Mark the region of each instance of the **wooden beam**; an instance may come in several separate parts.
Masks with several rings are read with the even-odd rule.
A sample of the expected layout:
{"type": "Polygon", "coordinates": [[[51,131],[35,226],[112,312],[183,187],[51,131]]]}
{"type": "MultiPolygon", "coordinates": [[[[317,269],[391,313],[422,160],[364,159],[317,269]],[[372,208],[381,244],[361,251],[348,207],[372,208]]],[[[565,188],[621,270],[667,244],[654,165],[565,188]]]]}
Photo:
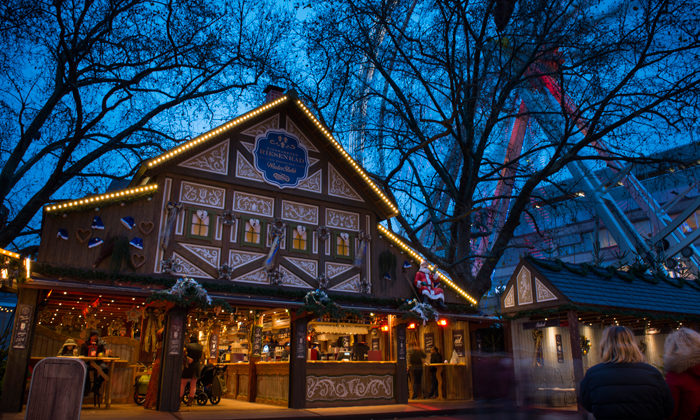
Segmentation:
{"type": "Polygon", "coordinates": [[[578,397],[580,394],[580,385],[583,378],[583,372],[582,353],[580,339],[579,325],[577,312],[573,310],[569,310],[567,313],[568,324],[572,357],[574,374],[574,381],[577,400],[577,408],[579,413],[584,412],[578,397]]]}
{"type": "Polygon", "coordinates": [[[394,387],[396,402],[399,404],[408,404],[408,385],[407,364],[406,353],[407,355],[406,342],[406,323],[399,323],[394,327],[397,346],[395,382],[394,387]]]}
{"type": "Polygon", "coordinates": [[[12,336],[7,359],[6,369],[3,382],[2,397],[0,401],[0,408],[2,412],[20,412],[23,406],[27,369],[31,350],[31,346],[35,325],[40,290],[21,287],[19,291],[19,295],[15,312],[12,336]]]}
{"type": "Polygon", "coordinates": [[[306,408],[306,370],[307,348],[307,331],[308,323],[312,318],[308,316],[294,317],[291,321],[291,329],[292,333],[289,360],[289,381],[288,408],[301,409],[306,408]]]}
{"type": "Polygon", "coordinates": [[[178,308],[173,308],[168,312],[166,326],[164,334],[165,340],[164,340],[161,375],[160,392],[158,407],[158,411],[174,412],[179,410],[180,402],[181,398],[180,393],[180,385],[183,366],[183,359],[185,323],[186,311],[178,308]]]}

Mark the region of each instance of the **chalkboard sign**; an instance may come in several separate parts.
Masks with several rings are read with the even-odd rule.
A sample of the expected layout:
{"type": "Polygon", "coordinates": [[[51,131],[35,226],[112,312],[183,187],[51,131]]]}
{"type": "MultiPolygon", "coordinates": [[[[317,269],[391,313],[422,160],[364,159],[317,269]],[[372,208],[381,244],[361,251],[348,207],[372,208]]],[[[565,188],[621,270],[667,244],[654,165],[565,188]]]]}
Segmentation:
{"type": "Polygon", "coordinates": [[[372,338],[371,341],[371,350],[375,351],[379,351],[380,349],[380,342],[379,338],[372,338]]]}
{"type": "Polygon", "coordinates": [[[211,334],[210,339],[210,346],[209,350],[210,358],[218,358],[218,334],[211,334]]]}
{"type": "Polygon", "coordinates": [[[13,340],[13,348],[18,349],[26,349],[28,342],[28,337],[29,329],[32,324],[32,306],[27,304],[19,304],[16,311],[17,315],[17,320],[13,340]]]}
{"type": "Polygon", "coordinates": [[[406,330],[403,328],[397,328],[397,360],[406,360],[406,330]]]}
{"type": "Polygon", "coordinates": [[[262,349],[262,342],[263,330],[261,326],[254,326],[252,330],[252,356],[260,356],[262,349]]]}
{"type": "Polygon", "coordinates": [[[465,353],[464,342],[464,330],[452,330],[453,340],[453,346],[454,350],[460,357],[464,357],[465,353]]]}
{"type": "Polygon", "coordinates": [[[183,345],[183,317],[174,315],[170,317],[170,321],[168,337],[168,355],[178,355],[182,353],[183,345]]]}
{"type": "Polygon", "coordinates": [[[564,363],[563,349],[562,342],[562,338],[561,334],[556,334],[555,337],[556,349],[557,355],[557,359],[558,363],[564,363]]]}
{"type": "Polygon", "coordinates": [[[302,360],[306,358],[306,334],[307,330],[306,328],[306,324],[301,322],[295,325],[295,336],[294,338],[296,343],[295,356],[296,359],[300,359],[302,360]]]}
{"type": "Polygon", "coordinates": [[[433,333],[425,333],[424,336],[424,344],[425,352],[427,353],[431,352],[434,345],[434,337],[433,333]]]}

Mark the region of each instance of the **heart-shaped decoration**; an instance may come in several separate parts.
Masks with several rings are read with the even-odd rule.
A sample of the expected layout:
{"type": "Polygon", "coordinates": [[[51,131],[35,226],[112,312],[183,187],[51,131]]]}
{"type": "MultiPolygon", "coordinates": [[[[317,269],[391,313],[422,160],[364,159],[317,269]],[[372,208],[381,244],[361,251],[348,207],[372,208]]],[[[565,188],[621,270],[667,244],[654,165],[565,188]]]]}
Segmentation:
{"type": "Polygon", "coordinates": [[[134,269],[137,269],[144,265],[146,261],[146,257],[144,255],[136,254],[131,254],[130,257],[130,262],[134,269]]]}
{"type": "Polygon", "coordinates": [[[140,222],[139,225],[139,229],[144,236],[147,236],[153,231],[154,227],[154,223],[150,221],[146,222],[140,222]]]}
{"type": "Polygon", "coordinates": [[[78,228],[75,234],[77,239],[80,243],[84,243],[88,241],[90,239],[91,235],[91,231],[90,229],[86,229],[78,228]]]}

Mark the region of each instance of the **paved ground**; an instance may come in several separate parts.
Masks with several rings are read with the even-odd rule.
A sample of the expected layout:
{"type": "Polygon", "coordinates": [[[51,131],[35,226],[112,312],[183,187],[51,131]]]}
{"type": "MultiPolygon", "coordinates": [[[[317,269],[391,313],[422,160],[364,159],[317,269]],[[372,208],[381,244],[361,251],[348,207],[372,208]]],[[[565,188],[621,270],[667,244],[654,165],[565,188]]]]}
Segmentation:
{"type": "MultiPolygon", "coordinates": [[[[582,418],[571,411],[542,409],[516,410],[501,404],[490,404],[475,402],[445,402],[433,400],[417,400],[404,405],[388,405],[361,407],[348,407],[305,409],[290,409],[278,406],[223,399],[217,407],[209,404],[205,406],[182,407],[180,411],[175,413],[167,413],[144,409],[133,404],[115,404],[108,410],[83,406],[81,416],[82,420],[106,420],[129,419],[152,420],[230,420],[245,419],[294,420],[328,418],[340,420],[367,419],[385,420],[400,418],[428,419],[439,420],[462,419],[484,420],[491,419],[498,420],[502,419],[529,420],[533,419],[550,420],[578,420],[582,418]]],[[[14,420],[24,420],[24,412],[20,413],[4,413],[1,419],[14,420]]]]}

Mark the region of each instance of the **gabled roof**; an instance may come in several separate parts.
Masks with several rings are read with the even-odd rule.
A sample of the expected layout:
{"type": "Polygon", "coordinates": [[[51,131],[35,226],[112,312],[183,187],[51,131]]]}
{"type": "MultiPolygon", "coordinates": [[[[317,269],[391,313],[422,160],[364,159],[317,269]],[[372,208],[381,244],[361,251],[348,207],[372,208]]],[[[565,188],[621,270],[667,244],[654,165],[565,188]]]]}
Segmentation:
{"type": "Polygon", "coordinates": [[[224,134],[228,131],[255,118],[263,118],[267,115],[278,111],[283,108],[298,117],[307,120],[310,126],[315,127],[321,138],[326,140],[326,150],[333,155],[348,168],[348,173],[352,174],[360,185],[378,202],[386,218],[394,217],[399,214],[398,208],[388,197],[381,188],[376,185],[361,165],[356,162],[333,136],[328,128],[318,120],[308,108],[298,99],[293,95],[288,94],[252,110],[183,144],[147,161],[140,167],[130,185],[136,185],[140,183],[142,178],[149,172],[172,159],[180,157],[186,152],[204,145],[215,139],[221,139],[220,135],[224,134]]]}
{"type": "Polygon", "coordinates": [[[502,304],[505,312],[515,312],[532,308],[556,307],[565,304],[571,304],[579,306],[596,306],[621,309],[687,315],[700,315],[700,285],[680,279],[658,278],[647,275],[616,270],[611,268],[603,268],[585,264],[573,264],[556,261],[541,260],[527,257],[518,264],[502,298],[502,302],[506,300],[510,289],[518,297],[518,276],[523,266],[534,272],[533,280],[538,279],[541,285],[553,287],[550,291],[559,298],[540,302],[535,298],[531,305],[517,305],[508,307],[502,304]]]}
{"type": "MultiPolygon", "coordinates": [[[[419,264],[425,260],[422,256],[397,235],[392,232],[382,225],[378,223],[377,227],[380,233],[387,238],[402,250],[408,254],[411,258],[419,264]]],[[[452,279],[442,272],[436,269],[436,272],[441,281],[447,284],[451,289],[471,303],[471,304],[476,306],[479,302],[475,299],[451,280],[452,279]]],[[[431,270],[435,268],[435,266],[428,266],[431,270]]]]}

